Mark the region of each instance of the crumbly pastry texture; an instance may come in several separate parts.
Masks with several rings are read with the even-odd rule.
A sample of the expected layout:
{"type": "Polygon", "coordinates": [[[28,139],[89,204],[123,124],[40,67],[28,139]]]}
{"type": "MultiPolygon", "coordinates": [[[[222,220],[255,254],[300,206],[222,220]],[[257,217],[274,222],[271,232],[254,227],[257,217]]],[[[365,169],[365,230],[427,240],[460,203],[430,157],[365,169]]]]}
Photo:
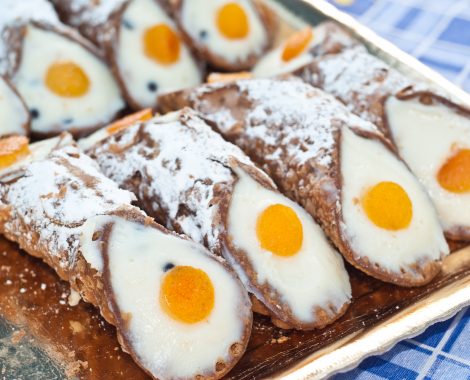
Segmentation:
{"type": "Polygon", "coordinates": [[[375,125],[353,114],[332,96],[300,80],[292,79],[279,80],[260,79],[238,81],[227,84],[209,84],[195,89],[164,95],[159,100],[161,110],[167,111],[186,105],[198,110],[210,124],[221,132],[224,137],[241,147],[276,183],[282,192],[300,204],[318,221],[335,245],[349,262],[365,272],[383,280],[410,286],[428,282],[441,270],[438,262],[421,262],[405,273],[392,273],[384,268],[377,267],[366,258],[357,257],[347,240],[342,219],[340,154],[341,129],[347,128],[364,137],[378,140],[393,151],[392,147],[375,125]]]}
{"type": "Polygon", "coordinates": [[[269,177],[257,168],[239,148],[225,140],[211,129],[195,112],[188,108],[174,113],[132,126],[99,142],[86,152],[99,163],[102,171],[121,186],[135,193],[143,209],[169,228],[185,234],[208,247],[213,253],[223,256],[236,271],[247,289],[254,295],[253,302],[254,310],[270,316],[275,324],[284,328],[311,329],[329,324],[344,313],[348,304],[326,305],[326,310],[319,307],[312,311],[313,316],[309,322],[301,321],[268,281],[259,281],[254,265],[243,251],[232,242],[229,234],[228,215],[232,197],[238,178],[238,170],[242,171],[263,187],[275,192],[276,188],[269,177]]]}
{"type": "Polygon", "coordinates": [[[297,71],[297,73],[303,80],[332,94],[338,99],[345,104],[350,111],[377,125],[386,136],[390,137],[386,123],[384,103],[387,98],[405,91],[416,92],[430,90],[430,85],[412,79],[404,75],[380,59],[370,54],[362,44],[341,51],[336,54],[324,55],[319,55],[313,63],[297,71]]]}
{"type": "Polygon", "coordinates": [[[58,146],[46,158],[30,163],[26,166],[17,168],[12,172],[8,172],[0,177],[1,212],[2,216],[1,231],[12,240],[19,242],[21,247],[27,251],[35,253],[42,258],[50,265],[66,280],[70,278],[78,261],[79,239],[84,222],[92,216],[111,213],[126,207],[134,209],[131,204],[135,197],[131,192],[118,189],[114,183],[101,174],[95,162],[80,152],[75,145],[69,144],[59,147],[65,141],[70,140],[65,134],[57,142],[58,146]]]}
{"type": "Polygon", "coordinates": [[[116,27],[118,20],[117,14],[123,11],[129,0],[104,0],[100,1],[78,0],[51,0],[56,8],[62,20],[69,25],[77,29],[86,37],[102,47],[111,43],[116,34],[116,27]]]}
{"type": "MultiPolygon", "coordinates": [[[[123,133],[112,136],[87,152],[99,163],[103,172],[109,175],[112,180],[135,193],[148,211],[159,217],[160,221],[168,227],[184,233],[196,241],[203,242],[214,252],[221,254],[220,235],[225,227],[221,225],[219,204],[222,195],[229,192],[237,178],[231,168],[232,160],[246,165],[253,166],[251,162],[239,148],[224,141],[220,135],[216,134],[200,119],[187,110],[180,117],[170,123],[155,124],[151,121],[128,128],[123,133]]],[[[270,181],[266,176],[265,181],[270,181]]]]}

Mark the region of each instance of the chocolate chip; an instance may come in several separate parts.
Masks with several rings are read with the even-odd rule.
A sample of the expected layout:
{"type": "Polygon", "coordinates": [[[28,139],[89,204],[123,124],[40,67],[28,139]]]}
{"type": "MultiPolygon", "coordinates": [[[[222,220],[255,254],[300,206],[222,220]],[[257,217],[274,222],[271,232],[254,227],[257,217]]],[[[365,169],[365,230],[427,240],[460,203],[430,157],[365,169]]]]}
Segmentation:
{"type": "Polygon", "coordinates": [[[172,267],[173,269],[175,265],[171,263],[168,263],[164,265],[163,270],[165,272],[166,272],[172,269],[172,267]]]}
{"type": "Polygon", "coordinates": [[[39,118],[40,114],[38,110],[34,108],[33,108],[29,110],[31,111],[30,112],[32,119],[36,119],[39,118]]]}
{"type": "Polygon", "coordinates": [[[205,40],[207,38],[208,34],[207,30],[201,30],[199,33],[199,37],[201,40],[205,40]]]}
{"type": "Polygon", "coordinates": [[[133,30],[134,28],[134,24],[130,21],[126,19],[122,19],[122,24],[125,28],[129,30],[133,30]]]}
{"type": "Polygon", "coordinates": [[[64,119],[63,122],[65,124],[71,124],[73,122],[73,118],[66,118],[68,119],[64,119]]]}
{"type": "Polygon", "coordinates": [[[158,85],[154,82],[152,81],[147,84],[147,86],[148,90],[152,92],[156,92],[158,89],[158,85]]]}

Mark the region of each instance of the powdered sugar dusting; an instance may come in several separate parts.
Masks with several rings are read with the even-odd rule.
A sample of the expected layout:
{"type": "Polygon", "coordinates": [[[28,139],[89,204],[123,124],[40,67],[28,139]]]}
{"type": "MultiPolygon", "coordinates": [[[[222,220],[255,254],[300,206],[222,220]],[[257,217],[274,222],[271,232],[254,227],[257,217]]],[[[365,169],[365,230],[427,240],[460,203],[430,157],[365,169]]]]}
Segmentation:
{"type": "Polygon", "coordinates": [[[123,187],[132,188],[139,199],[155,201],[146,207],[152,207],[152,212],[158,215],[164,212],[167,226],[173,229],[176,223],[180,226],[182,231],[196,241],[206,243],[211,250],[219,249],[219,236],[224,227],[217,220],[219,210],[217,203],[213,201],[217,191],[223,191],[224,187],[232,185],[235,176],[230,167],[229,157],[233,157],[244,164],[253,165],[240,149],[225,141],[193,112],[187,109],[181,112],[154,119],[144,124],[130,127],[121,134],[112,136],[91,150],[91,154],[98,162],[103,172],[123,187]],[[141,178],[138,183],[129,184],[137,172],[141,178]]]}
{"type": "Polygon", "coordinates": [[[59,20],[55,11],[50,3],[45,0],[0,0],[0,74],[4,74],[8,69],[8,67],[11,63],[10,54],[7,44],[9,37],[9,32],[7,28],[18,26],[28,22],[29,21],[37,21],[46,23],[52,25],[56,25],[60,24],[59,20]]]}
{"type": "Polygon", "coordinates": [[[375,123],[378,122],[377,117],[374,113],[370,112],[371,104],[371,97],[378,99],[388,95],[395,94],[401,90],[416,83],[388,65],[383,61],[369,54],[363,45],[358,47],[347,49],[340,53],[335,55],[331,55],[318,60],[319,74],[313,73],[311,78],[306,78],[309,82],[320,85],[324,90],[334,95],[346,104],[349,109],[365,119],[375,123]]]}
{"type": "Polygon", "coordinates": [[[111,14],[123,5],[126,0],[102,0],[98,1],[82,0],[70,0],[70,8],[74,16],[70,21],[71,25],[78,26],[85,24],[96,26],[107,22],[111,14]]]}
{"type": "MultiPolygon", "coordinates": [[[[269,154],[265,157],[266,161],[283,160],[296,161],[300,165],[311,159],[322,165],[327,166],[331,163],[334,146],[334,133],[343,124],[367,131],[378,132],[375,126],[353,115],[333,97],[299,80],[294,79],[284,80],[257,79],[236,82],[240,92],[253,105],[245,116],[245,123],[247,127],[243,138],[263,140],[263,145],[271,148],[269,154]]],[[[234,116],[226,117],[233,112],[225,107],[205,115],[209,119],[215,122],[223,134],[227,134],[232,128],[236,127],[234,116]]],[[[223,85],[217,84],[203,87],[195,92],[190,96],[193,103],[204,102],[203,95],[207,92],[223,85]]]]}
{"type": "Polygon", "coordinates": [[[46,22],[50,24],[58,24],[59,21],[56,13],[50,2],[43,0],[29,0],[25,1],[11,0],[0,0],[0,26],[3,28],[8,25],[13,25],[16,23],[21,23],[29,21],[39,21],[46,22]]]}
{"type": "Polygon", "coordinates": [[[20,177],[10,184],[6,183],[0,185],[0,191],[3,207],[11,207],[14,214],[5,225],[5,229],[8,233],[21,235],[29,241],[28,245],[32,246],[36,245],[38,250],[43,250],[60,258],[60,265],[64,268],[69,268],[74,264],[83,223],[92,216],[108,213],[124,205],[128,205],[134,200],[134,196],[129,192],[118,189],[117,185],[102,175],[93,160],[81,153],[76,146],[71,145],[53,151],[48,157],[31,163],[26,167],[20,177]],[[20,231],[19,220],[30,226],[28,231],[20,231]]]}

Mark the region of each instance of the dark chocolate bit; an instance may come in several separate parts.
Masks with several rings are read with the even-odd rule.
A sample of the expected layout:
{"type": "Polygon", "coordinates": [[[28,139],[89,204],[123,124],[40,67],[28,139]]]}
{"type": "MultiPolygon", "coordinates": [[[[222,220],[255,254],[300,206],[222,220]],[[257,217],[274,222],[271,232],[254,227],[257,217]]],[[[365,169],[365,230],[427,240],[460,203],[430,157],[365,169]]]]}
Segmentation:
{"type": "Polygon", "coordinates": [[[171,263],[168,263],[164,265],[163,270],[165,272],[169,271],[170,270],[175,267],[175,265],[171,263]]]}
{"type": "Polygon", "coordinates": [[[40,114],[40,113],[37,109],[33,108],[31,109],[30,110],[31,118],[34,119],[35,119],[39,118],[40,114]]]}
{"type": "Polygon", "coordinates": [[[134,30],[134,24],[130,21],[126,19],[122,19],[122,21],[121,22],[124,27],[129,30],[134,30]]]}
{"type": "Polygon", "coordinates": [[[207,30],[201,30],[199,33],[199,38],[202,40],[206,40],[208,35],[208,34],[207,30]]]}
{"type": "Polygon", "coordinates": [[[66,124],[71,124],[73,122],[73,118],[67,118],[63,120],[63,123],[66,124]]]}
{"type": "Polygon", "coordinates": [[[148,90],[152,92],[156,92],[158,90],[158,86],[156,82],[150,81],[147,85],[148,90]]]}

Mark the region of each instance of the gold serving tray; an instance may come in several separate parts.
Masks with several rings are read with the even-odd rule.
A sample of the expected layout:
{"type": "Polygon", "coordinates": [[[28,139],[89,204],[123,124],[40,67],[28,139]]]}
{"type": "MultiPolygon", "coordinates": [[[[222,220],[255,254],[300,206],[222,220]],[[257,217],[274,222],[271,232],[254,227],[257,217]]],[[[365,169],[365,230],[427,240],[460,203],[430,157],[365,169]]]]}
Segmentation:
{"type": "MultiPolygon", "coordinates": [[[[470,303],[470,247],[462,248],[463,244],[451,242],[454,253],[445,259],[442,273],[429,285],[418,288],[407,289],[380,282],[348,266],[353,290],[353,303],[345,315],[333,324],[321,330],[306,332],[278,329],[265,317],[256,314],[252,334],[247,353],[226,378],[242,380],[281,377],[288,379],[320,379],[354,367],[366,357],[383,352],[402,339],[417,335],[430,325],[450,317],[470,303]]],[[[40,261],[21,252],[17,246],[0,237],[0,373],[2,378],[46,379],[141,380],[149,378],[120,347],[115,336],[115,329],[103,320],[96,309],[82,302],[74,306],[69,305],[70,286],[60,280],[53,271],[40,261]]],[[[307,23],[316,24],[326,19],[336,20],[365,43],[369,50],[408,75],[427,80],[459,101],[470,106],[470,96],[447,80],[323,0],[265,0],[282,18],[280,39],[307,23]]]]}

